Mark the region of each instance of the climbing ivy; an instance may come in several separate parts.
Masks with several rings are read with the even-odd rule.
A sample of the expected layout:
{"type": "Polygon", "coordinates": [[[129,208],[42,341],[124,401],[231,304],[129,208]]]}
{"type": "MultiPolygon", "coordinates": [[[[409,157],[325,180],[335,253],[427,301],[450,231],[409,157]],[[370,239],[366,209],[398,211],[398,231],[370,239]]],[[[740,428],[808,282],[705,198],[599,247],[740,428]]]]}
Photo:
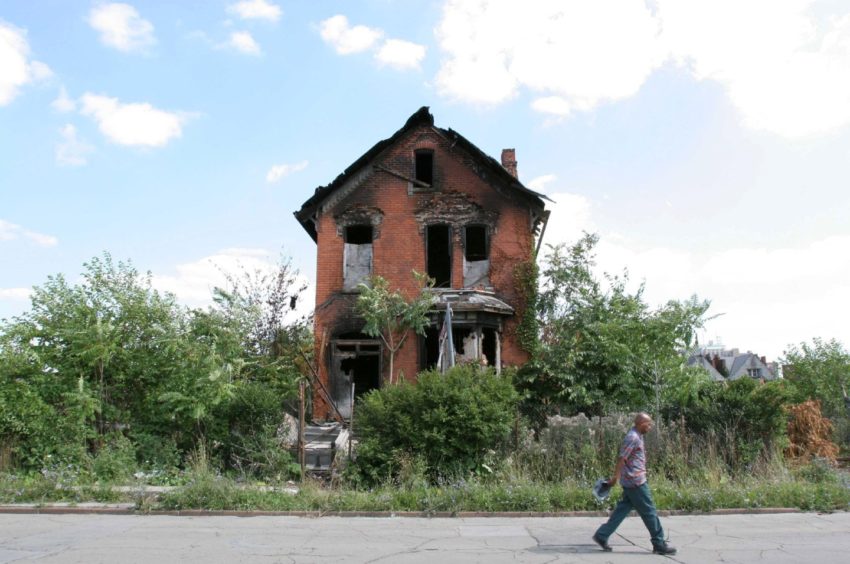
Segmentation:
{"type": "Polygon", "coordinates": [[[521,311],[519,316],[520,320],[516,333],[520,346],[527,352],[533,356],[537,351],[539,346],[539,324],[537,316],[538,288],[538,266],[534,260],[527,260],[517,264],[514,269],[514,276],[515,284],[519,297],[518,304],[521,311]]]}

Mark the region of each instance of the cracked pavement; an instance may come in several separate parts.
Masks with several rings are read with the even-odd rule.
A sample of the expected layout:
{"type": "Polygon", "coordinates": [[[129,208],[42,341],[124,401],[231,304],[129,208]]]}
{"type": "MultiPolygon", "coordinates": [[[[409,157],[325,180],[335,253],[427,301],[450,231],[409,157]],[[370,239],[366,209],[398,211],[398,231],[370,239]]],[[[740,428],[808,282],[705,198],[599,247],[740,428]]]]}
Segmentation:
{"type": "Polygon", "coordinates": [[[603,517],[565,517],[405,518],[245,516],[225,516],[0,514],[0,562],[85,563],[183,562],[320,563],[411,563],[415,562],[464,563],[632,563],[669,561],[684,563],[724,562],[733,563],[768,562],[772,564],[806,562],[819,563],[846,562],[850,551],[850,513],[794,513],[790,514],[675,516],[661,518],[671,543],[680,550],[673,558],[652,555],[647,531],[638,517],[629,517],[609,541],[615,551],[608,553],[600,551],[590,538],[603,517]]]}

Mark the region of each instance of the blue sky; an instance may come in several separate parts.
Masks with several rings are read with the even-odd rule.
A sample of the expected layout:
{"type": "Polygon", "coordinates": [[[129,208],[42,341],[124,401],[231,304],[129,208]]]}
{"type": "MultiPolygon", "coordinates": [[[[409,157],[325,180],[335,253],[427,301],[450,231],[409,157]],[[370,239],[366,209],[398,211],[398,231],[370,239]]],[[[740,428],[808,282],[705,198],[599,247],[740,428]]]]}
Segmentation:
{"type": "Polygon", "coordinates": [[[315,246],[291,215],[317,186],[325,185],[377,141],[394,133],[419,106],[429,105],[439,127],[454,128],[495,158],[504,147],[516,147],[521,181],[556,200],[545,243],[573,242],[584,229],[600,233],[599,269],[617,273],[626,267],[653,303],[697,295],[712,300],[715,315],[703,337],[776,359],[787,345],[820,336],[850,342],[850,226],[850,5],[836,0],[626,0],[497,2],[488,0],[319,2],[257,0],[93,2],[4,0],[0,5],[0,317],[16,316],[28,307],[28,289],[60,271],[74,281],[87,260],[106,251],[154,274],[155,285],[194,307],[206,304],[224,269],[266,267],[283,251],[311,282],[315,271],[315,246]]]}

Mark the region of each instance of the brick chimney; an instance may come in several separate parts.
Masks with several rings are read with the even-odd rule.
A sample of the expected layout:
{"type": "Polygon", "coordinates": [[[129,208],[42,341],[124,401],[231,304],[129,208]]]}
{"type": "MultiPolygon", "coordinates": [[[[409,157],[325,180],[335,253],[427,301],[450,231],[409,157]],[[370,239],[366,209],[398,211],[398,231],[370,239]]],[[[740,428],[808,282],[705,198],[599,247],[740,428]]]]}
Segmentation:
{"type": "Polygon", "coordinates": [[[507,148],[502,150],[501,157],[501,164],[514,178],[518,178],[516,155],[514,148],[507,148]]]}

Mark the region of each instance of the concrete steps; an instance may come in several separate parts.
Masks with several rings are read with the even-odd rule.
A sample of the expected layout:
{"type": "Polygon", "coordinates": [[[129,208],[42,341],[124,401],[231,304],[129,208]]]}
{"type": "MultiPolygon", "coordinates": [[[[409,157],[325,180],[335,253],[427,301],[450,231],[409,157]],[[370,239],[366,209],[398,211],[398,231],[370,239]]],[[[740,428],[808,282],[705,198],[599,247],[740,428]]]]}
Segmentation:
{"type": "Polygon", "coordinates": [[[312,473],[330,473],[338,450],[341,457],[347,455],[348,430],[343,428],[338,422],[307,425],[304,430],[305,450],[305,464],[308,471],[312,473]]]}

